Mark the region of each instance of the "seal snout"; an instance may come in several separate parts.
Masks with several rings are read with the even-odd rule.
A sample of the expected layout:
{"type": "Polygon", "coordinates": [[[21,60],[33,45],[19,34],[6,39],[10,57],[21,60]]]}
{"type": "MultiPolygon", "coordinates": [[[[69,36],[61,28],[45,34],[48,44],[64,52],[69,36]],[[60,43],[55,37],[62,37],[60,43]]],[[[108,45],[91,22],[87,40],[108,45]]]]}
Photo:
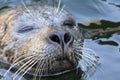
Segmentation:
{"type": "Polygon", "coordinates": [[[58,32],[53,32],[53,33],[49,35],[48,39],[50,43],[57,45],[60,45],[63,49],[70,46],[73,42],[74,38],[69,32],[62,33],[58,32]]]}

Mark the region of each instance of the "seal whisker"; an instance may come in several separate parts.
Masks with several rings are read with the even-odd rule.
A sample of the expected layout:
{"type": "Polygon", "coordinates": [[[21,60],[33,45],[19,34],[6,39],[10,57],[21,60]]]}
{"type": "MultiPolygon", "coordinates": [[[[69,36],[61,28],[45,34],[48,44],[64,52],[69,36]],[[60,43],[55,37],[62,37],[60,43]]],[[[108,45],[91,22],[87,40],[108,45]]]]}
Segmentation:
{"type": "Polygon", "coordinates": [[[57,14],[59,10],[61,5],[61,0],[59,0],[57,10],[56,8],[56,12],[57,14]]]}
{"type": "Polygon", "coordinates": [[[52,59],[55,59],[51,56],[53,55],[50,53],[49,62],[49,69],[51,69],[52,59]]]}
{"type": "Polygon", "coordinates": [[[94,71],[96,69],[96,65],[97,59],[95,53],[95,52],[90,49],[86,48],[81,49],[83,51],[79,51],[81,50],[77,48],[75,48],[76,55],[75,53],[76,57],[80,58],[81,55],[83,61],[85,62],[80,64],[83,64],[80,66],[84,67],[89,66],[90,67],[91,65],[91,69],[92,67],[94,71]],[[82,54],[78,54],[81,53],[82,52],[82,54]],[[88,54],[88,52],[89,52],[89,53],[88,54]]]}
{"type": "Polygon", "coordinates": [[[49,62],[50,55],[47,55],[45,61],[46,65],[44,67],[45,69],[46,67],[45,72],[47,76],[49,72],[49,65],[50,67],[49,62]]]}
{"type": "MultiPolygon", "coordinates": [[[[22,60],[18,61],[18,59],[17,60],[16,59],[14,63],[13,62],[9,69],[5,72],[5,74],[3,75],[3,77],[7,75],[8,72],[19,63],[26,60],[26,59],[28,59],[28,58],[32,58],[33,56],[32,56],[22,59],[22,60]],[[18,61],[17,63],[16,61],[18,61]]],[[[20,58],[19,58],[20,59],[20,58]]]]}
{"type": "MultiPolygon", "coordinates": [[[[32,15],[32,10],[34,9],[31,9],[27,8],[27,7],[24,1],[22,0],[21,1],[22,3],[27,12],[24,11],[24,10],[21,12],[28,13],[29,13],[31,17],[34,17],[33,13],[32,15]]],[[[27,16],[29,15],[24,15],[27,16]]]]}
{"type": "Polygon", "coordinates": [[[95,67],[96,65],[93,60],[90,59],[85,57],[84,55],[83,58],[83,59],[87,65],[87,66],[91,66],[95,67]]]}
{"type": "Polygon", "coordinates": [[[32,64],[35,62],[34,58],[29,60],[23,65],[14,73],[13,78],[14,80],[17,76],[18,75],[22,72],[26,70],[24,69],[26,69],[32,64]]]}
{"type": "Polygon", "coordinates": [[[39,66],[42,64],[38,63],[34,73],[35,75],[33,78],[33,80],[36,80],[37,76],[39,72],[39,66]]]}
{"type": "Polygon", "coordinates": [[[82,54],[78,52],[76,52],[75,55],[76,56],[78,60],[82,58],[82,54]]]}
{"type": "Polygon", "coordinates": [[[21,79],[33,66],[39,61],[36,59],[35,60],[29,68],[24,72],[23,73],[19,79],[17,80],[21,80],[21,79]],[[37,61],[36,62],[36,60],[37,60],[37,61]]]}
{"type": "MultiPolygon", "coordinates": [[[[37,65],[36,69],[34,75],[35,73],[35,78],[32,79],[35,80],[36,80],[37,74],[43,75],[39,72],[41,72],[41,70],[43,67],[45,63],[45,58],[43,59],[38,58],[39,60],[38,59],[39,63],[37,65]],[[41,63],[42,63],[42,64],[41,65],[41,63]]],[[[41,56],[40,55],[40,57],[41,57],[41,56]]]]}
{"type": "MultiPolygon", "coordinates": [[[[48,60],[49,57],[48,56],[50,55],[44,55],[44,60],[43,58],[39,58],[39,62],[41,63],[42,61],[42,64],[38,64],[37,67],[38,65],[38,69],[41,69],[44,68],[44,64],[48,62],[47,58],[48,60]]],[[[41,55],[38,56],[41,57],[41,55]]],[[[38,70],[38,71],[39,71],[39,70],[38,70]]]]}
{"type": "Polygon", "coordinates": [[[38,74],[39,76],[40,65],[41,65],[43,64],[39,64],[41,63],[39,60],[40,63],[38,63],[34,73],[35,75],[33,78],[33,80],[36,80],[37,76],[38,74]]]}
{"type": "Polygon", "coordinates": [[[71,60],[72,58],[76,66],[77,62],[76,59],[77,61],[77,59],[75,55],[75,52],[71,52],[70,55],[71,53],[71,60]]]}
{"type": "Polygon", "coordinates": [[[22,55],[14,60],[12,63],[13,64],[17,62],[23,58],[25,59],[33,57],[35,55],[27,54],[29,55],[25,54],[23,55],[22,55]],[[27,56],[29,57],[26,57],[27,56]],[[25,57],[27,58],[24,58],[25,57]]]}
{"type": "Polygon", "coordinates": [[[78,67],[79,67],[84,71],[86,71],[86,67],[84,62],[82,61],[84,60],[80,61],[79,60],[78,67]]]}
{"type": "Polygon", "coordinates": [[[27,12],[28,11],[30,14],[31,12],[31,10],[27,8],[27,7],[24,1],[22,0],[21,1],[23,5],[27,12]]]}
{"type": "Polygon", "coordinates": [[[49,72],[49,68],[51,68],[50,64],[51,64],[51,61],[54,59],[55,54],[54,55],[51,53],[48,55],[45,56],[44,59],[42,59],[42,64],[39,66],[39,70],[38,71],[40,72],[38,73],[39,75],[43,75],[44,73],[47,73],[45,75],[48,75],[49,72]],[[52,56],[51,55],[52,55],[52,56]],[[50,56],[51,56],[51,57],[50,56]]]}
{"type": "Polygon", "coordinates": [[[47,75],[49,75],[50,63],[50,59],[48,57],[47,59],[47,75]]]}
{"type": "Polygon", "coordinates": [[[80,52],[80,49],[75,48],[75,51],[77,51],[76,56],[78,54],[79,57],[79,53],[83,52],[82,53],[81,57],[82,55],[92,60],[96,61],[96,57],[97,57],[95,52],[92,50],[88,48],[82,48],[80,52]],[[89,53],[88,54],[88,52],[89,52],[89,53]]]}
{"type": "Polygon", "coordinates": [[[41,72],[40,72],[40,75],[42,75],[45,74],[46,75],[48,72],[47,72],[47,64],[46,64],[46,60],[44,60],[45,63],[43,64],[43,66],[41,67],[41,72]],[[46,74],[45,74],[46,73],[46,74]]]}
{"type": "Polygon", "coordinates": [[[85,80],[86,79],[91,75],[93,74],[91,73],[94,73],[96,69],[97,65],[92,65],[94,64],[90,62],[84,58],[83,60],[82,58],[82,62],[83,63],[79,64],[83,66],[84,64],[84,67],[82,67],[82,71],[83,70],[85,74],[84,75],[85,80]]]}
{"type": "MultiPolygon", "coordinates": [[[[75,53],[72,55],[74,55],[73,59],[75,60],[75,65],[78,65],[76,67],[77,69],[81,56],[77,56],[76,53],[76,51],[74,51],[70,54],[75,53]]],[[[76,74],[78,74],[78,68],[76,71],[76,74]]],[[[81,55],[80,53],[79,55],[81,55]]]]}
{"type": "Polygon", "coordinates": [[[45,72],[47,76],[48,74],[48,61],[47,63],[48,59],[47,57],[45,60],[45,64],[46,63],[44,67],[45,68],[44,72],[45,70],[44,74],[45,72]]]}
{"type": "Polygon", "coordinates": [[[89,54],[88,54],[83,51],[84,52],[83,56],[91,60],[96,61],[97,61],[96,56],[94,56],[94,57],[89,54]]]}
{"type": "Polygon", "coordinates": [[[61,14],[65,7],[65,6],[64,4],[59,12],[59,16],[61,14]]]}
{"type": "MultiPolygon", "coordinates": [[[[46,71],[45,66],[46,66],[45,63],[46,60],[44,60],[42,66],[40,66],[39,71],[39,75],[41,75],[41,76],[45,74],[46,71]]],[[[41,77],[40,78],[41,80],[41,77]]]]}
{"type": "Polygon", "coordinates": [[[91,73],[94,73],[98,64],[98,60],[99,60],[95,52],[92,50],[88,48],[83,48],[83,49],[82,53],[83,51],[82,55],[82,62],[81,60],[79,64],[85,73],[85,77],[87,78],[91,75],[93,74],[91,73]],[[83,66],[84,66],[84,67],[83,68],[83,66]]]}
{"type": "Polygon", "coordinates": [[[89,60],[91,61],[87,60],[85,61],[89,61],[86,63],[89,63],[89,66],[95,70],[97,66],[99,63],[94,62],[96,61],[89,60]],[[90,63],[91,63],[92,64],[90,64],[90,63]]]}
{"type": "Polygon", "coordinates": [[[98,66],[96,64],[90,61],[89,63],[89,60],[85,60],[84,58],[84,60],[87,65],[86,66],[90,69],[88,70],[92,69],[90,70],[96,70],[96,66],[98,66]],[[88,61],[88,62],[87,63],[87,61],[88,61]]]}
{"type": "Polygon", "coordinates": [[[32,64],[34,62],[34,58],[33,58],[27,61],[24,65],[22,65],[17,71],[15,74],[17,74],[19,70],[19,71],[22,70],[23,67],[25,67],[28,63],[30,63],[29,65],[32,64]],[[32,61],[32,62],[31,61],[32,61]],[[31,62],[31,63],[30,62],[31,62]]]}
{"type": "Polygon", "coordinates": [[[91,55],[86,53],[86,52],[83,51],[83,54],[75,54],[78,55],[76,56],[81,55],[83,60],[84,60],[88,63],[90,64],[91,63],[94,67],[96,65],[94,61],[96,61],[95,57],[91,56],[91,55]],[[87,61],[87,59],[88,59],[88,60],[87,61]]]}
{"type": "Polygon", "coordinates": [[[90,62],[94,63],[95,61],[95,60],[85,54],[85,55],[82,56],[87,60],[88,58],[88,62],[90,59],[90,62]]]}

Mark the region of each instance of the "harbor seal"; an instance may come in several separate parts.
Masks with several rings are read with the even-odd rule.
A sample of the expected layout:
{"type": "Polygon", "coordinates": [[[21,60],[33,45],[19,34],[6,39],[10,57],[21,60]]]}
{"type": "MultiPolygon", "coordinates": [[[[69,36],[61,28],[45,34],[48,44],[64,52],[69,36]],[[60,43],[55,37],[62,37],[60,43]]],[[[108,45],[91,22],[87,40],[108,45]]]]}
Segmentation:
{"type": "MultiPolygon", "coordinates": [[[[75,21],[72,17],[67,11],[48,6],[30,5],[31,6],[24,7],[20,6],[15,8],[11,8],[3,11],[0,14],[0,51],[1,49],[0,55],[0,59],[1,59],[12,64],[8,71],[12,68],[16,66],[20,67],[19,68],[16,72],[16,74],[20,74],[23,73],[22,76],[28,72],[31,73],[36,76],[49,76],[51,75],[63,73],[76,68],[81,60],[83,59],[83,55],[82,50],[84,38],[82,29],[80,29],[75,21]]],[[[87,58],[90,59],[90,57],[87,58]]],[[[93,59],[92,57],[91,60],[93,59]]]]}

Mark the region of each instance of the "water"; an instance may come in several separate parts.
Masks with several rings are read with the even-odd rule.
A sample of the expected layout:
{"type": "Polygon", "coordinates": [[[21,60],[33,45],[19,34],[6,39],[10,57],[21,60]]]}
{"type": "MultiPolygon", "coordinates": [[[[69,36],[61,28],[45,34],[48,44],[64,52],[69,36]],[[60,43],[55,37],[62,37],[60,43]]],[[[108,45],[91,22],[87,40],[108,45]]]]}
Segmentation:
{"type": "MultiPolygon", "coordinates": [[[[11,74],[12,75],[13,75],[12,71],[11,73],[10,71],[4,79],[5,80],[12,80],[11,74]]],[[[2,69],[0,69],[0,75],[2,75],[8,70],[2,69]]],[[[18,74],[17,79],[14,80],[18,80],[19,77],[20,79],[20,74],[19,76],[18,74]]],[[[21,80],[26,80],[26,79],[22,77],[21,80]]],[[[1,77],[2,77],[3,76],[1,76],[1,77]]]]}
{"type": "MultiPolygon", "coordinates": [[[[119,80],[120,78],[119,73],[120,75],[120,69],[119,71],[120,63],[119,65],[120,55],[120,50],[119,52],[120,46],[103,45],[99,45],[97,42],[90,39],[88,39],[87,41],[86,39],[86,43],[87,47],[88,47],[96,51],[96,52],[100,57],[101,65],[98,69],[94,76],[91,77],[90,80],[119,80]]],[[[119,43],[120,43],[120,35],[114,35],[109,39],[112,40],[113,40],[119,43]]],[[[103,38],[102,40],[104,40],[103,38]]]]}
{"type": "MultiPolygon", "coordinates": [[[[101,64],[98,68],[95,74],[91,76],[88,80],[119,80],[120,78],[120,61],[119,63],[120,59],[120,7],[119,9],[120,1],[118,0],[63,0],[63,4],[65,5],[65,9],[71,14],[73,15],[73,16],[79,24],[79,26],[84,28],[86,31],[86,38],[83,46],[89,48],[93,50],[99,55],[101,64]]],[[[70,73],[68,73],[68,76],[65,76],[64,74],[64,78],[59,76],[57,76],[57,79],[56,78],[52,79],[53,78],[48,78],[48,80],[74,80],[79,80],[79,77],[74,75],[70,73]]],[[[12,2],[9,2],[9,3],[1,1],[0,9],[1,7],[8,5],[10,6],[18,5],[18,1],[16,5],[16,2],[17,0],[11,0],[12,2]]],[[[30,0],[26,0],[30,3],[31,3],[30,0]]],[[[9,79],[10,78],[6,79],[9,80],[9,79]]],[[[73,71],[72,73],[74,73],[73,71]]]]}

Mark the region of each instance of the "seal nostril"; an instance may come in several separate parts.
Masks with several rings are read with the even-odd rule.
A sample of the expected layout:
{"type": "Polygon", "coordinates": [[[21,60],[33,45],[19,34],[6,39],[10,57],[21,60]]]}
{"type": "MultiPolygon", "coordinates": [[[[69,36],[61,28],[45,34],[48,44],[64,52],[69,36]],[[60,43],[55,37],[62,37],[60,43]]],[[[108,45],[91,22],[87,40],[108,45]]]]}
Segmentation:
{"type": "Polygon", "coordinates": [[[52,34],[54,35],[52,35],[49,37],[52,42],[56,42],[56,43],[60,44],[60,40],[58,35],[52,34]]]}
{"type": "Polygon", "coordinates": [[[67,43],[71,43],[72,41],[72,37],[70,33],[65,33],[64,36],[64,41],[67,45],[67,43]]]}
{"type": "Polygon", "coordinates": [[[51,42],[49,43],[56,44],[56,43],[62,46],[63,48],[65,45],[70,46],[72,43],[74,38],[73,37],[70,33],[66,32],[67,33],[63,33],[55,32],[51,34],[48,38],[48,40],[51,42]]]}

